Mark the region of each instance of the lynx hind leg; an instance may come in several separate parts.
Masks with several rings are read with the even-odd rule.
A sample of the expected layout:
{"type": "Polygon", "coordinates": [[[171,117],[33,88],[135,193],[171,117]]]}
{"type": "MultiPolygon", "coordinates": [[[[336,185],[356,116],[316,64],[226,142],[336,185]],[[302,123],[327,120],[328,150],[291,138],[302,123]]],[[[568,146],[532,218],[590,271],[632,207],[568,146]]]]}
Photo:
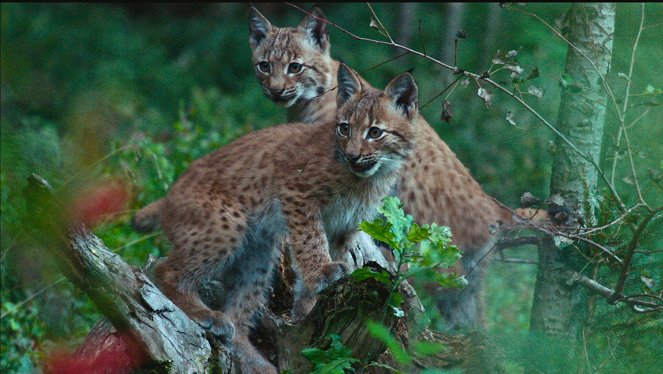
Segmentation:
{"type": "Polygon", "coordinates": [[[167,297],[203,328],[222,338],[229,340],[234,336],[235,330],[233,323],[221,312],[212,310],[203,303],[197,291],[198,287],[207,279],[207,274],[216,271],[215,266],[224,266],[220,263],[215,263],[211,260],[204,266],[195,262],[194,257],[178,256],[175,252],[181,247],[175,247],[173,253],[163,262],[156,267],[155,273],[158,285],[167,297]]]}
{"type": "Polygon", "coordinates": [[[247,337],[242,336],[238,336],[233,340],[232,352],[242,374],[277,374],[278,372],[275,366],[265,359],[257,349],[250,342],[247,337]]]}
{"type": "Polygon", "coordinates": [[[224,275],[222,283],[234,286],[229,290],[223,310],[225,315],[232,321],[236,328],[236,333],[233,342],[233,353],[242,373],[277,373],[276,368],[264,358],[250,342],[248,337],[251,329],[255,326],[262,312],[266,306],[269,294],[271,290],[274,273],[280,257],[280,251],[273,232],[269,230],[261,230],[251,226],[244,237],[246,248],[235,260],[231,268],[224,275]]]}
{"type": "Polygon", "coordinates": [[[220,311],[213,311],[201,300],[198,289],[204,282],[220,273],[226,272],[242,249],[242,239],[246,226],[245,215],[236,210],[220,207],[200,206],[188,207],[185,212],[183,203],[177,210],[178,216],[167,216],[164,222],[164,229],[173,245],[173,249],[166,260],[156,267],[157,282],[164,293],[191,318],[214,334],[229,340],[234,336],[235,328],[230,319],[220,311]]]}
{"type": "Polygon", "coordinates": [[[443,289],[441,294],[438,298],[438,308],[445,321],[445,328],[450,331],[457,330],[465,330],[479,328],[483,327],[483,295],[482,290],[485,266],[488,261],[485,257],[481,263],[477,262],[483,257],[482,253],[466,251],[461,259],[462,272],[469,283],[465,287],[458,289],[443,289]]]}

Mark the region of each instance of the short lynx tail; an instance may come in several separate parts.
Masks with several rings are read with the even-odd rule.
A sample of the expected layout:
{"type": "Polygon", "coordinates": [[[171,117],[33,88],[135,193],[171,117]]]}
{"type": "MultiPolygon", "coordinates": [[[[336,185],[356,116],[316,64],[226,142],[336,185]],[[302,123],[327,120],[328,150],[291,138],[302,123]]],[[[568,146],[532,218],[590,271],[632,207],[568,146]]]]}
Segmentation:
{"type": "Polygon", "coordinates": [[[162,207],[165,202],[164,198],[151,203],[138,211],[131,221],[132,226],[136,231],[144,233],[151,232],[155,230],[159,227],[161,219],[161,213],[162,207]]]}

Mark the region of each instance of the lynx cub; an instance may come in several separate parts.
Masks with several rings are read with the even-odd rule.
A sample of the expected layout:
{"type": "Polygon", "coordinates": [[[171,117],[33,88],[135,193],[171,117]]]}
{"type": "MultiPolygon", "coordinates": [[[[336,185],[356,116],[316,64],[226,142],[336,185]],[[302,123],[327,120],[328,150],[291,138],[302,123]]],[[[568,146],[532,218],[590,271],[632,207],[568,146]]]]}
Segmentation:
{"type": "MultiPolygon", "coordinates": [[[[512,214],[486,194],[450,149],[423,117],[417,116],[413,119],[418,129],[416,142],[418,147],[405,162],[398,186],[398,195],[408,213],[412,214],[418,223],[435,223],[448,226],[452,229],[454,240],[464,251],[462,260],[456,271],[467,276],[469,284],[462,290],[443,290],[438,301],[438,305],[449,329],[476,326],[482,322],[482,304],[480,294],[482,283],[481,269],[487,261],[477,267],[478,262],[490,248],[494,240],[488,228],[499,221],[511,222],[512,214]]],[[[249,14],[250,44],[253,51],[252,57],[257,77],[267,97],[287,108],[289,120],[312,123],[333,118],[335,111],[334,91],[335,87],[335,72],[339,62],[332,59],[329,53],[330,45],[323,13],[319,8],[312,9],[295,28],[281,28],[273,26],[259,11],[251,6],[249,14]]]]}
{"type": "Polygon", "coordinates": [[[300,317],[309,312],[316,300],[316,294],[346,274],[348,269],[344,263],[331,261],[330,251],[343,251],[345,243],[357,232],[357,222],[374,217],[377,207],[396,183],[401,165],[415,147],[416,129],[412,122],[417,112],[417,86],[408,72],[391,80],[384,92],[363,86],[350,69],[341,63],[338,72],[337,114],[334,122],[320,122],[312,125],[292,124],[273,127],[247,135],[193,163],[172,187],[167,196],[141,210],[135,218],[136,225],[145,228],[158,216],[165,232],[174,247],[168,258],[156,268],[157,280],[164,293],[192,318],[216,334],[231,338],[242,372],[277,372],[248,341],[249,330],[266,300],[272,272],[280,255],[277,243],[286,235],[290,237],[292,249],[291,257],[299,278],[293,313],[300,317]],[[213,311],[202,302],[196,290],[209,277],[221,279],[228,293],[222,311],[213,311]]]}

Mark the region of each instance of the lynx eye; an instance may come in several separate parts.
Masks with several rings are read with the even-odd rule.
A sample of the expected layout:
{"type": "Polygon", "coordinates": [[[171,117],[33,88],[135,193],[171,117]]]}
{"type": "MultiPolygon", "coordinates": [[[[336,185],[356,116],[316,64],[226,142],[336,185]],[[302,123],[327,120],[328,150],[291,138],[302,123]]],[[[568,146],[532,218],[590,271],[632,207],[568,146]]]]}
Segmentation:
{"type": "Polygon", "coordinates": [[[377,139],[381,137],[383,135],[384,131],[381,129],[377,127],[372,127],[368,130],[367,137],[369,139],[377,139]]]}
{"type": "Polygon", "coordinates": [[[303,65],[299,63],[295,62],[293,62],[289,64],[288,69],[288,73],[293,74],[297,74],[301,72],[302,70],[303,65]]]}
{"type": "Polygon", "coordinates": [[[349,124],[344,122],[337,125],[337,130],[340,135],[346,137],[348,137],[350,133],[350,126],[349,124]]]}
{"type": "Polygon", "coordinates": [[[263,73],[269,73],[270,71],[270,66],[269,62],[265,61],[262,61],[257,64],[257,66],[258,70],[263,73]]]}

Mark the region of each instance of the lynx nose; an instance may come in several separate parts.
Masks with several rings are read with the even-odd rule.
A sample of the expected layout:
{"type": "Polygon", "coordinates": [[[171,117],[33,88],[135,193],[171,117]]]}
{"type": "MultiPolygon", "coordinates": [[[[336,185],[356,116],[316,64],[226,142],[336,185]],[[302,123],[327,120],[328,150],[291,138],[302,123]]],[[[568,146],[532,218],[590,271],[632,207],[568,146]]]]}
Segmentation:
{"type": "Polygon", "coordinates": [[[284,87],[279,89],[280,88],[274,88],[270,87],[269,90],[272,95],[277,96],[281,96],[285,89],[284,87]]]}
{"type": "Polygon", "coordinates": [[[346,153],[345,158],[351,163],[355,163],[360,159],[361,155],[355,155],[346,153]]]}

